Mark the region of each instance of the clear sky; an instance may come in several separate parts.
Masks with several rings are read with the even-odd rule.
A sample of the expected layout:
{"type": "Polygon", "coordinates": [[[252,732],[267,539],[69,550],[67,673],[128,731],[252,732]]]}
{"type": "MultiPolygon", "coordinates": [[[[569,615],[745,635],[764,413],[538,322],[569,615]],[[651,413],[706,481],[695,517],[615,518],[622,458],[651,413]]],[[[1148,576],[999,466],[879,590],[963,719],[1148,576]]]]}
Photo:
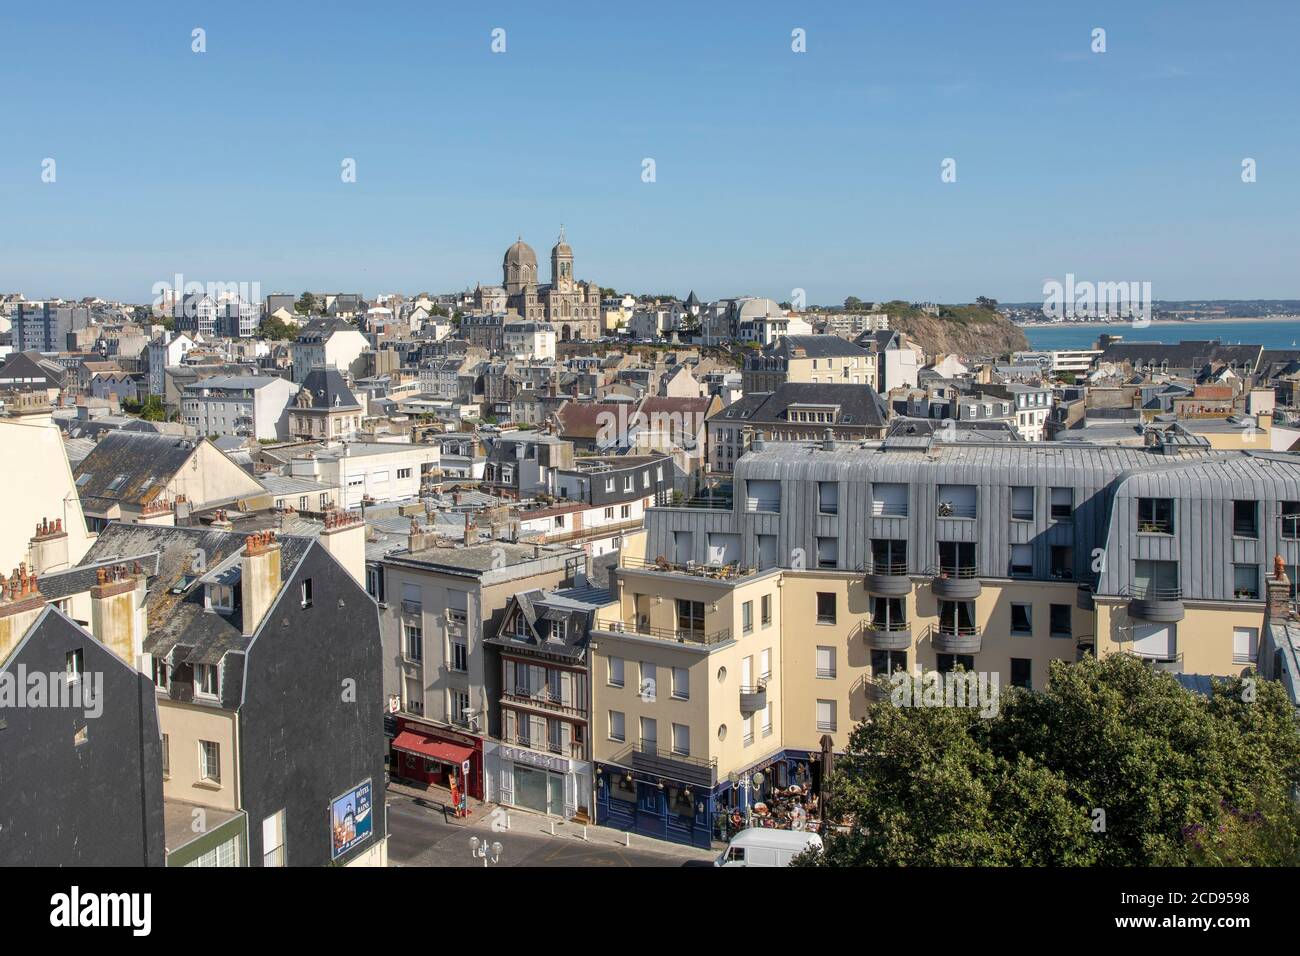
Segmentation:
{"type": "Polygon", "coordinates": [[[784,2],[597,3],[341,2],[19,2],[0,4],[0,122],[0,291],[149,301],[156,281],[259,282],[263,291],[446,291],[500,280],[501,255],[519,233],[534,247],[549,279],[548,253],[563,222],[580,277],[628,291],[719,296],[756,293],[783,300],[802,287],[809,303],[900,297],[944,301],[1040,299],[1044,280],[1151,281],[1154,298],[1299,297],[1300,229],[1300,2],[784,2]],[[1257,160],[1257,183],[1241,182],[1244,157],[1257,160]],[[957,182],[940,182],[943,159],[956,159],[957,182]],[[1106,53],[1091,53],[1093,28],[1106,29],[1106,53]],[[505,29],[506,53],[491,52],[491,30],[505,29]],[[207,53],[191,52],[193,29],[205,29],[207,53]],[[806,30],[806,53],[791,52],[793,29],[806,30]],[[341,182],[343,159],[356,160],[356,183],[341,182]],[[655,159],[656,182],[642,182],[642,159],[655,159]],[[55,159],[56,182],[42,182],[43,159],[55,159]]]}

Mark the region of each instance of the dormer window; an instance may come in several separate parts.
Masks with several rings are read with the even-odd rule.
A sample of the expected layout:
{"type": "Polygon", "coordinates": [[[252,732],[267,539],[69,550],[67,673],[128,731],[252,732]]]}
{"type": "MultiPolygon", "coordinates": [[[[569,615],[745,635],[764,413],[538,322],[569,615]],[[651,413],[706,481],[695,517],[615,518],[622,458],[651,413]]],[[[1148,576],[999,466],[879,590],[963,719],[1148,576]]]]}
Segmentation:
{"type": "Polygon", "coordinates": [[[520,612],[515,615],[515,630],[514,628],[515,637],[520,640],[528,640],[529,634],[526,618],[523,613],[520,612]]]}
{"type": "Polygon", "coordinates": [[[233,586],[222,584],[210,584],[207,588],[207,603],[209,609],[221,613],[231,613],[235,608],[235,591],[233,586]]]}
{"type": "Polygon", "coordinates": [[[549,640],[562,643],[565,639],[566,631],[566,621],[550,621],[550,629],[549,640]]]}

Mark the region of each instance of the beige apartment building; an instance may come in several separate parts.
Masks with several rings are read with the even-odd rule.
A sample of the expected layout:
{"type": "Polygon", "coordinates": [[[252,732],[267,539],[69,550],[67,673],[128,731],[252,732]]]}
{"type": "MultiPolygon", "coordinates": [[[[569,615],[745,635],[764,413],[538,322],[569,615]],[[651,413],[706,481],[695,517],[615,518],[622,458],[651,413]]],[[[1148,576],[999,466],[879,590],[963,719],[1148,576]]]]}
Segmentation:
{"type": "Polygon", "coordinates": [[[701,846],[719,817],[793,783],[818,785],[823,748],[842,751],[869,704],[883,693],[879,678],[961,668],[1004,686],[1043,688],[1052,662],[1125,652],[1178,675],[1235,675],[1259,666],[1266,572],[1278,554],[1291,582],[1300,578],[1300,461],[1287,454],[1216,450],[1203,441],[1154,434],[1144,447],[1114,447],[995,443],[930,436],[889,438],[879,448],[847,443],[757,443],[736,465],[734,493],[715,509],[654,507],[647,514],[644,558],[626,554],[594,636],[592,709],[598,819],[608,824],[701,846]]]}

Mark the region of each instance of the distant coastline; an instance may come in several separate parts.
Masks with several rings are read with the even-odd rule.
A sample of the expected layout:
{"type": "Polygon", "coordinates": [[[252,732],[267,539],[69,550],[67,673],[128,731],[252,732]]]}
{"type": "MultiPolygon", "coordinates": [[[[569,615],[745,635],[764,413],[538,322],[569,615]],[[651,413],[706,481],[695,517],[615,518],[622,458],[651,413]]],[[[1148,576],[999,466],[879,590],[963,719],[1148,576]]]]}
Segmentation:
{"type": "MultiPolygon", "coordinates": [[[[1279,315],[1275,316],[1186,319],[1153,319],[1146,325],[1155,326],[1165,325],[1176,326],[1187,326],[1221,324],[1271,323],[1289,321],[1300,322],[1300,316],[1279,315]]],[[[1090,329],[1095,328],[1099,330],[1133,328],[1132,320],[1106,322],[1098,321],[1070,322],[1038,322],[1016,323],[1019,328],[1061,328],[1090,329]]]]}

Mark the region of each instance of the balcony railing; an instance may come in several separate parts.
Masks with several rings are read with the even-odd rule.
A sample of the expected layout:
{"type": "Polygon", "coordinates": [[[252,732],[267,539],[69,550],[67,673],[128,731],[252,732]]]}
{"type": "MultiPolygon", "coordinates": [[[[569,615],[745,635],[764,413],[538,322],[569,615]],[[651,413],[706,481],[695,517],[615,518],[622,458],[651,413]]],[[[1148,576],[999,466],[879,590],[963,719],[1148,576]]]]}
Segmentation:
{"type": "Polygon", "coordinates": [[[949,501],[938,501],[937,516],[942,517],[973,519],[977,517],[977,506],[973,504],[967,504],[949,501]]]}
{"type": "Polygon", "coordinates": [[[729,580],[756,573],[756,568],[742,566],[738,560],[723,564],[713,564],[690,562],[683,564],[673,563],[662,557],[650,560],[629,556],[622,558],[621,567],[632,570],[653,570],[668,573],[676,573],[716,580],[729,580]]]}
{"type": "Polygon", "coordinates": [[[892,577],[899,576],[908,576],[908,565],[905,561],[892,563],[884,562],[872,561],[867,563],[864,573],[892,577]]]}
{"type": "Polygon", "coordinates": [[[1139,533],[1146,534],[1156,534],[1169,535],[1173,534],[1174,525],[1172,520],[1161,519],[1151,520],[1143,520],[1139,519],[1139,533]]]}
{"type": "Polygon", "coordinates": [[[585,715],[583,710],[571,704],[566,704],[561,697],[548,689],[532,690],[526,687],[517,687],[512,690],[508,689],[503,691],[503,702],[521,705],[528,705],[573,715],[585,715]]]}
{"type": "Polygon", "coordinates": [[[878,501],[872,501],[871,512],[873,517],[908,517],[908,507],[906,502],[901,503],[878,501]]]}
{"type": "Polygon", "coordinates": [[[407,600],[403,599],[401,603],[402,612],[406,614],[417,615],[422,614],[422,603],[420,602],[407,600]]]}
{"type": "Polygon", "coordinates": [[[676,753],[669,749],[660,749],[657,740],[640,740],[615,757],[613,762],[645,773],[682,781],[694,785],[713,787],[717,781],[717,761],[713,758],[705,758],[676,753]]]}
{"type": "Polygon", "coordinates": [[[753,497],[746,497],[746,511],[750,513],[776,513],[780,511],[780,498],[753,497]]]}
{"type": "Polygon", "coordinates": [[[873,618],[868,622],[867,630],[883,633],[895,633],[908,631],[911,623],[906,620],[890,620],[873,618]]]}
{"type": "Polygon", "coordinates": [[[1182,592],[1181,587],[1142,585],[1134,584],[1127,589],[1127,596],[1136,600],[1151,601],[1177,601],[1182,599],[1182,592]]]}
{"type": "Polygon", "coordinates": [[[978,565],[961,563],[955,564],[946,564],[942,563],[929,571],[931,576],[956,579],[967,579],[979,577],[978,565]]]}
{"type": "Polygon", "coordinates": [[[605,621],[597,620],[594,630],[620,634],[634,635],[685,644],[695,644],[708,646],[721,644],[731,641],[730,630],[726,628],[713,632],[691,629],[653,627],[649,625],[621,621],[605,621]]]}
{"type": "Polygon", "coordinates": [[[566,747],[561,743],[548,740],[540,741],[527,737],[516,735],[502,736],[502,742],[508,745],[539,751],[547,752],[575,759],[584,759],[584,750],[581,744],[571,743],[566,747]]]}

